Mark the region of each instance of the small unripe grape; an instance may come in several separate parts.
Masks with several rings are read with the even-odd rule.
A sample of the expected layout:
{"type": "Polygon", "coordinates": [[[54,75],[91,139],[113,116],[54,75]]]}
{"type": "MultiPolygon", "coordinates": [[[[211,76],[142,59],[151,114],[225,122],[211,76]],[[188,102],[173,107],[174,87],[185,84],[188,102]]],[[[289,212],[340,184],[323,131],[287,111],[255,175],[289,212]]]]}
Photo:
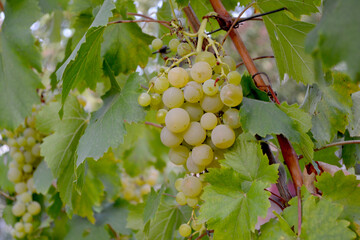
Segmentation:
{"type": "Polygon", "coordinates": [[[141,93],[138,98],[138,102],[140,106],[145,107],[150,105],[151,101],[151,96],[147,93],[141,93]]]}
{"type": "Polygon", "coordinates": [[[202,83],[209,79],[211,79],[212,75],[212,69],[210,65],[206,62],[198,62],[194,64],[190,71],[191,76],[193,80],[199,83],[202,83]]]}
{"type": "Polygon", "coordinates": [[[164,145],[171,148],[179,146],[183,140],[183,138],[181,134],[171,132],[171,131],[166,128],[168,127],[164,127],[162,130],[160,135],[161,141],[164,145]]]}
{"type": "Polygon", "coordinates": [[[27,125],[32,128],[36,127],[35,126],[35,117],[33,116],[29,117],[26,119],[26,121],[27,125]]]}
{"type": "Polygon", "coordinates": [[[23,167],[23,171],[26,173],[31,173],[33,170],[33,166],[29,164],[25,164],[23,167]]]}
{"type": "Polygon", "coordinates": [[[32,147],[31,152],[35,157],[39,157],[40,155],[40,144],[38,144],[40,143],[36,144],[32,147]]]}
{"type": "Polygon", "coordinates": [[[240,73],[236,71],[233,71],[229,72],[227,76],[228,82],[228,83],[236,85],[239,85],[241,81],[241,77],[242,78],[240,73]]]}
{"type": "Polygon", "coordinates": [[[30,146],[32,146],[36,144],[36,141],[34,137],[28,137],[26,141],[27,141],[27,145],[30,146]]]}
{"type": "Polygon", "coordinates": [[[31,153],[32,152],[26,151],[22,154],[24,155],[25,162],[30,164],[34,163],[36,159],[31,153]]]}
{"type": "Polygon", "coordinates": [[[198,102],[202,99],[203,95],[202,85],[201,84],[194,81],[190,81],[192,82],[188,82],[184,89],[184,97],[187,102],[194,103],[198,102]]]}
{"type": "Polygon", "coordinates": [[[189,80],[189,77],[187,71],[183,68],[179,67],[175,67],[171,69],[168,74],[168,81],[175,87],[180,88],[185,87],[189,80]]]}
{"type": "Polygon", "coordinates": [[[192,198],[196,197],[201,194],[202,189],[202,185],[201,181],[197,178],[193,176],[189,176],[185,178],[184,177],[181,188],[182,188],[182,192],[188,197],[192,197],[192,198]]]}
{"type": "Polygon", "coordinates": [[[180,43],[181,42],[177,39],[171,39],[169,42],[169,47],[171,51],[176,52],[177,50],[177,48],[180,43]]]}
{"type": "Polygon", "coordinates": [[[155,94],[151,94],[151,105],[154,106],[158,106],[162,101],[162,96],[161,98],[160,94],[154,93],[155,94]]]}
{"type": "Polygon", "coordinates": [[[16,232],[16,237],[20,239],[25,237],[25,232],[14,231],[16,232]]]}
{"type": "Polygon", "coordinates": [[[166,109],[160,109],[157,111],[156,118],[157,122],[161,124],[165,123],[165,118],[168,112],[166,109]]]}
{"type": "Polygon", "coordinates": [[[201,144],[205,140],[206,136],[206,132],[201,126],[199,122],[191,122],[189,127],[188,128],[184,133],[183,137],[186,142],[187,143],[194,146],[201,144]]]}
{"type": "Polygon", "coordinates": [[[217,125],[212,131],[211,135],[211,139],[213,143],[217,148],[224,149],[228,148],[233,145],[233,144],[235,141],[235,134],[233,130],[227,125],[217,125]]]}
{"type": "Polygon", "coordinates": [[[191,222],[191,226],[194,231],[200,231],[203,225],[203,224],[198,223],[198,221],[194,220],[191,222]]]}
{"type": "Polygon", "coordinates": [[[15,222],[14,229],[18,232],[25,232],[24,224],[21,222],[17,222],[16,224],[15,222]]]}
{"type": "Polygon", "coordinates": [[[159,50],[163,45],[163,41],[160,39],[157,38],[153,40],[151,46],[152,44],[152,48],[155,50],[159,50]]]}
{"type": "Polygon", "coordinates": [[[181,106],[184,102],[184,97],[183,93],[180,89],[173,87],[171,87],[164,92],[162,98],[164,105],[169,108],[177,108],[181,106]]]}
{"type": "Polygon", "coordinates": [[[212,53],[205,51],[204,52],[200,52],[196,57],[195,60],[196,64],[198,62],[204,61],[202,62],[207,62],[211,67],[215,66],[217,61],[213,53],[212,53]]]}
{"type": "Polygon", "coordinates": [[[211,147],[205,144],[201,144],[201,145],[194,147],[192,151],[192,160],[193,160],[195,164],[200,165],[206,166],[210,164],[212,161],[214,157],[211,147]]]}
{"type": "Polygon", "coordinates": [[[223,87],[222,88],[220,94],[221,101],[227,106],[232,107],[234,107],[238,105],[242,102],[243,96],[242,87],[237,85],[229,84],[228,84],[223,87]]]}
{"type": "Polygon", "coordinates": [[[169,81],[166,77],[162,76],[158,78],[157,77],[155,81],[154,80],[154,85],[153,87],[156,93],[160,94],[167,90],[169,87],[169,81]]]}
{"type": "Polygon", "coordinates": [[[204,171],[205,167],[206,166],[200,165],[198,165],[194,163],[192,158],[190,154],[189,156],[186,163],[186,167],[189,172],[195,173],[199,173],[203,171],[204,171]]]}
{"type": "Polygon", "coordinates": [[[149,194],[147,193],[151,192],[151,186],[147,184],[145,184],[141,187],[140,192],[143,196],[144,195],[149,194]]]}
{"type": "Polygon", "coordinates": [[[22,182],[18,182],[20,183],[15,184],[15,191],[18,195],[19,194],[23,193],[27,191],[27,187],[26,183],[22,182]]]}
{"type": "Polygon", "coordinates": [[[34,179],[33,178],[29,178],[27,182],[27,187],[30,192],[35,192],[36,190],[34,186],[34,179]]]}
{"type": "Polygon", "coordinates": [[[20,199],[23,203],[27,203],[31,201],[32,200],[32,196],[29,192],[25,192],[20,195],[20,199]]]}
{"type": "Polygon", "coordinates": [[[183,192],[178,192],[176,196],[176,202],[180,205],[184,205],[188,202],[187,201],[186,197],[183,192]]]}
{"type": "Polygon", "coordinates": [[[20,168],[19,164],[15,161],[11,161],[9,164],[9,168],[20,168]]]}
{"type": "Polygon", "coordinates": [[[215,114],[213,113],[208,112],[208,113],[203,114],[200,120],[200,123],[202,127],[206,130],[211,130],[215,128],[217,124],[217,118],[215,114]]]}
{"type": "Polygon", "coordinates": [[[16,168],[9,168],[8,175],[7,173],[8,179],[12,182],[16,183],[20,181],[21,181],[22,177],[22,172],[16,168]]]}
{"type": "Polygon", "coordinates": [[[198,103],[193,103],[185,102],[187,103],[183,104],[182,108],[188,112],[191,121],[199,121],[202,115],[203,115],[203,111],[201,107],[198,103]]]}
{"type": "Polygon", "coordinates": [[[187,223],[186,225],[185,223],[181,225],[179,229],[179,234],[183,237],[188,237],[191,233],[191,228],[187,223]]]}
{"type": "Polygon", "coordinates": [[[19,217],[23,215],[24,215],[24,214],[26,210],[25,204],[21,202],[16,202],[12,207],[12,212],[14,216],[19,217]]]}
{"type": "Polygon", "coordinates": [[[23,133],[24,136],[28,138],[29,137],[35,137],[36,133],[36,131],[32,128],[26,128],[23,133]]]}
{"type": "Polygon", "coordinates": [[[180,192],[182,191],[181,188],[182,183],[183,179],[184,178],[179,178],[175,181],[174,185],[176,190],[180,192]]]}
{"type": "Polygon", "coordinates": [[[205,112],[209,112],[216,113],[218,112],[223,108],[224,104],[221,100],[220,98],[220,94],[218,92],[217,94],[213,96],[209,96],[205,95],[202,100],[201,99],[200,105],[205,112]]]}
{"type": "Polygon", "coordinates": [[[31,214],[27,212],[22,216],[22,220],[26,223],[31,223],[33,220],[33,218],[31,214]]]}
{"type": "Polygon", "coordinates": [[[197,206],[198,202],[198,198],[193,198],[187,197],[186,200],[187,205],[190,207],[195,208],[197,206]]]}
{"type": "Polygon", "coordinates": [[[15,139],[11,138],[9,138],[8,141],[8,145],[11,147],[19,147],[18,143],[15,139]]]}
{"type": "Polygon", "coordinates": [[[212,96],[218,93],[219,91],[219,87],[218,83],[215,82],[215,80],[211,79],[207,80],[203,83],[203,84],[202,88],[204,93],[209,96],[212,96]]]}
{"type": "Polygon", "coordinates": [[[22,152],[16,152],[15,154],[14,152],[13,158],[16,162],[21,164],[22,163],[23,163],[25,159],[24,158],[24,154],[23,156],[22,152]]]}
{"type": "Polygon", "coordinates": [[[16,238],[16,233],[17,233],[15,229],[11,229],[10,233],[13,238],[16,238]]]}
{"type": "Polygon", "coordinates": [[[32,202],[31,201],[27,207],[28,212],[32,215],[34,216],[39,214],[41,210],[41,207],[39,203],[35,201],[32,202]]]}
{"type": "Polygon", "coordinates": [[[32,233],[33,229],[33,225],[30,223],[25,223],[24,225],[24,229],[25,233],[29,234],[32,233]]]}
{"type": "Polygon", "coordinates": [[[184,56],[190,53],[191,53],[192,49],[190,45],[187,43],[180,43],[177,47],[177,52],[180,56],[184,56]]]}
{"type": "Polygon", "coordinates": [[[223,115],[223,122],[227,125],[234,129],[239,128],[241,126],[239,110],[233,108],[229,108],[231,109],[226,110],[223,115]]]}
{"type": "Polygon", "coordinates": [[[185,131],[189,125],[190,123],[190,117],[187,111],[181,108],[173,108],[166,114],[165,121],[166,127],[171,131],[175,133],[179,133],[185,131]]]}
{"type": "Polygon", "coordinates": [[[173,148],[170,149],[169,154],[169,158],[171,162],[177,165],[181,165],[185,164],[190,152],[188,148],[186,146],[180,145],[180,146],[173,148]]]}
{"type": "Polygon", "coordinates": [[[27,145],[27,143],[26,138],[21,136],[22,137],[18,137],[17,141],[19,146],[23,146],[23,147],[27,145]]]}

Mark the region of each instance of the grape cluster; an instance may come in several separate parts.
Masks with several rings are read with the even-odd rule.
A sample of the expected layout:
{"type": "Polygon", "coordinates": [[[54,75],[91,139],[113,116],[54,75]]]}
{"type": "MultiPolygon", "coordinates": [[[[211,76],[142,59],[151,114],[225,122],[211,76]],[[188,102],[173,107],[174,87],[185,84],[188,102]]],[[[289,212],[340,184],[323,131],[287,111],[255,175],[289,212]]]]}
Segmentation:
{"type": "Polygon", "coordinates": [[[9,180],[15,184],[16,200],[12,208],[13,215],[17,217],[17,221],[12,232],[13,237],[22,238],[32,233],[34,229],[33,224],[33,216],[38,215],[41,211],[41,207],[39,203],[33,199],[33,195],[36,191],[34,185],[33,174],[41,160],[40,153],[40,144],[43,137],[35,128],[35,118],[36,110],[34,107],[32,116],[27,118],[24,124],[19,126],[14,132],[12,132],[5,130],[4,133],[7,143],[10,148],[10,154],[12,161],[10,162],[7,176],[9,180]]]}

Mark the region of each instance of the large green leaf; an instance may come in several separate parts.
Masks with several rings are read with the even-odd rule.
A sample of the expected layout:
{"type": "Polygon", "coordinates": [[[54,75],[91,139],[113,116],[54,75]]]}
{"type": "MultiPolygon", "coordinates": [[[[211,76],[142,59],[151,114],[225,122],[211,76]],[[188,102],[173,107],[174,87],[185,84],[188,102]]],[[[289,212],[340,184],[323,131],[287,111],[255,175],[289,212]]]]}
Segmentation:
{"type": "Polygon", "coordinates": [[[261,234],[259,238],[259,240],[275,239],[290,240],[294,240],[298,237],[296,235],[291,228],[291,227],[288,222],[281,217],[283,216],[278,216],[278,222],[274,219],[270,219],[270,221],[265,224],[261,226],[261,234]]]}
{"type": "Polygon", "coordinates": [[[115,88],[111,89],[103,98],[104,104],[100,109],[92,114],[89,125],[85,131],[84,135],[81,137],[78,149],[78,156],[77,165],[79,165],[88,157],[94,158],[96,160],[100,158],[110,147],[115,148],[119,146],[124,140],[124,135],[126,134],[125,125],[125,121],[129,123],[142,121],[145,115],[143,108],[137,103],[137,98],[141,91],[140,84],[144,79],[134,72],[127,80],[125,85],[121,91],[115,88]]]}
{"type": "MultiPolygon", "coordinates": [[[[343,163],[347,168],[354,167],[356,163],[359,163],[360,161],[360,144],[348,144],[342,146],[342,156],[343,163]]],[[[360,140],[360,137],[350,137],[348,131],[345,132],[345,136],[344,141],[360,140]]]]}
{"type": "MultiPolygon", "coordinates": [[[[305,0],[301,1],[293,0],[274,0],[270,1],[262,0],[256,0],[257,4],[262,8],[260,9],[265,9],[268,11],[274,10],[282,8],[286,8],[285,12],[286,11],[289,12],[295,17],[298,19],[303,15],[310,15],[314,13],[318,12],[317,6],[318,1],[312,0],[305,0]]],[[[273,13],[276,14],[278,13],[273,13]]]]}
{"type": "Polygon", "coordinates": [[[208,229],[214,229],[214,240],[223,240],[227,239],[238,240],[251,239],[251,235],[255,229],[255,225],[259,216],[265,217],[267,213],[267,209],[271,206],[269,200],[270,193],[264,190],[269,184],[256,180],[248,184],[244,184],[241,175],[231,169],[210,169],[210,173],[206,174],[205,179],[210,185],[206,186],[201,197],[205,202],[200,209],[200,219],[207,222],[208,229]]]}
{"type": "Polygon", "coordinates": [[[351,110],[352,110],[352,114],[349,120],[350,120],[349,126],[347,128],[349,131],[351,137],[358,136],[360,136],[360,90],[359,92],[353,93],[351,96],[353,104],[351,110]]]}
{"type": "Polygon", "coordinates": [[[5,19],[1,27],[0,42],[0,127],[13,129],[23,122],[24,118],[30,114],[32,106],[40,102],[36,89],[42,87],[39,77],[33,70],[41,71],[41,57],[39,49],[34,45],[35,41],[30,31],[30,27],[41,15],[37,0],[11,0],[6,2],[5,7],[5,19]]]}
{"type": "Polygon", "coordinates": [[[47,165],[45,161],[42,161],[38,166],[33,174],[34,184],[37,191],[37,192],[41,193],[45,195],[47,193],[49,189],[52,184],[54,178],[52,173],[50,169],[47,165]]]}
{"type": "Polygon", "coordinates": [[[345,62],[347,66],[346,70],[352,78],[359,77],[360,71],[360,54],[359,50],[360,34],[358,27],[360,24],[360,17],[357,10],[360,8],[360,2],[356,0],[349,0],[345,1],[341,0],[325,0],[323,3],[322,19],[313,31],[309,35],[306,42],[307,50],[314,52],[318,52],[321,59],[325,66],[330,67],[342,62],[345,62]],[[341,16],[339,17],[333,17],[335,16],[341,16]]]}
{"type": "Polygon", "coordinates": [[[9,166],[8,166],[10,162],[9,154],[4,154],[0,156],[0,189],[4,190],[2,191],[6,191],[13,192],[14,190],[14,184],[8,180],[7,175],[8,169],[9,171],[9,166]]]}

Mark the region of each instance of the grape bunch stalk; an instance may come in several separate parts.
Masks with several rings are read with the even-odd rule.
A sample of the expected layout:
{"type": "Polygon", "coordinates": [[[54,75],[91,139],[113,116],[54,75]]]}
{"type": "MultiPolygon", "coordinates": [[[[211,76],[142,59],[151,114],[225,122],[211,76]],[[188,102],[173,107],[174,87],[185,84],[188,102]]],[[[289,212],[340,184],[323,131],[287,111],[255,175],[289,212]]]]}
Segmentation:
{"type": "MultiPolygon", "coordinates": [[[[138,98],[138,103],[142,106],[157,109],[156,119],[159,123],[164,125],[160,135],[162,143],[169,148],[169,160],[176,165],[182,165],[189,174],[183,179],[177,179],[175,186],[178,191],[176,201],[181,205],[188,205],[193,208],[197,207],[204,183],[195,175],[213,167],[219,167],[218,160],[223,159],[224,151],[233,145],[236,137],[241,131],[239,108],[243,98],[243,94],[241,84],[241,74],[237,72],[235,62],[230,56],[226,56],[221,44],[216,42],[205,34],[207,19],[204,19],[198,32],[194,34],[183,31],[179,28],[174,31],[178,37],[169,41],[169,47],[174,56],[167,58],[165,65],[160,71],[158,75],[150,81],[148,91],[141,94],[138,98]],[[209,44],[203,49],[204,38],[209,44]]],[[[162,39],[155,39],[152,43],[153,50],[164,49],[162,39]]],[[[182,230],[183,236],[188,231],[182,230]]],[[[181,229],[190,229],[183,226],[181,229]]],[[[173,23],[175,30],[177,25],[173,23]]]]}
{"type": "Polygon", "coordinates": [[[11,233],[14,238],[23,238],[32,234],[35,230],[34,217],[40,214],[41,210],[41,205],[32,197],[36,191],[34,184],[33,174],[42,159],[40,155],[40,146],[43,136],[35,128],[35,116],[38,109],[34,106],[32,115],[25,120],[25,123],[21,125],[13,132],[5,130],[3,136],[7,142],[7,144],[10,148],[10,156],[12,160],[9,164],[9,168],[7,176],[9,180],[15,184],[15,189],[16,199],[12,207],[12,214],[16,217],[17,221],[14,225],[11,233]]]}

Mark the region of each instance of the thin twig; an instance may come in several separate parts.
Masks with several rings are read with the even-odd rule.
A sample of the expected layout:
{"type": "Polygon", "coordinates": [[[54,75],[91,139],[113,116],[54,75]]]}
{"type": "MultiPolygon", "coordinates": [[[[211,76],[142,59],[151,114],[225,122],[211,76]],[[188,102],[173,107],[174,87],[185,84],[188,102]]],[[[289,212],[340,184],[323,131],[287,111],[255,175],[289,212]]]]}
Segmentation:
{"type": "Polygon", "coordinates": [[[0,190],[0,195],[1,195],[6,198],[10,200],[14,201],[17,200],[13,197],[12,197],[6,193],[1,191],[0,190]]]}
{"type": "MultiPolygon", "coordinates": [[[[146,22],[154,22],[168,24],[170,23],[168,21],[164,21],[153,19],[142,19],[140,20],[119,20],[107,23],[109,24],[107,25],[110,25],[120,23],[129,23],[146,22]]],[[[171,29],[169,25],[168,27],[170,29],[171,29]]]]}
{"type": "Polygon", "coordinates": [[[271,198],[269,198],[269,200],[276,204],[281,210],[284,210],[285,207],[273,199],[271,198]]]}
{"type": "Polygon", "coordinates": [[[120,240],[121,239],[117,233],[112,227],[110,224],[107,224],[107,225],[112,233],[115,237],[116,240],[120,240]]]}
{"type": "Polygon", "coordinates": [[[164,127],[162,125],[150,122],[146,121],[145,120],[145,124],[148,125],[156,127],[161,129],[164,127]]]}
{"type": "MultiPolygon", "coordinates": [[[[150,20],[157,20],[155,19],[150,17],[143,14],[128,12],[127,15],[136,16],[142,17],[150,20]]],[[[170,29],[172,28],[167,25],[168,24],[169,24],[171,23],[166,23],[166,24],[161,22],[159,22],[160,24],[169,29],[170,29]]]]}
{"type": "Polygon", "coordinates": [[[162,193],[162,195],[168,196],[174,198],[176,198],[176,196],[166,193],[162,193]]]}
{"type": "Polygon", "coordinates": [[[301,193],[301,188],[299,187],[297,187],[297,191],[295,192],[297,192],[298,200],[298,235],[300,238],[301,233],[302,217],[302,210],[301,193]]]}
{"type": "MultiPolygon", "coordinates": [[[[251,60],[256,60],[268,58],[276,58],[273,56],[261,56],[259,57],[254,58],[251,60]]],[[[240,67],[240,66],[245,64],[246,63],[242,62],[238,64],[237,63],[236,68],[240,67]]]]}
{"type": "Polygon", "coordinates": [[[286,201],[283,197],[282,197],[275,193],[267,189],[264,189],[264,190],[269,192],[273,195],[277,197],[283,201],[287,202],[286,201]]]}
{"type": "Polygon", "coordinates": [[[195,239],[195,240],[199,240],[204,237],[204,236],[209,235],[209,234],[214,232],[214,230],[206,230],[205,232],[195,239]]]}

